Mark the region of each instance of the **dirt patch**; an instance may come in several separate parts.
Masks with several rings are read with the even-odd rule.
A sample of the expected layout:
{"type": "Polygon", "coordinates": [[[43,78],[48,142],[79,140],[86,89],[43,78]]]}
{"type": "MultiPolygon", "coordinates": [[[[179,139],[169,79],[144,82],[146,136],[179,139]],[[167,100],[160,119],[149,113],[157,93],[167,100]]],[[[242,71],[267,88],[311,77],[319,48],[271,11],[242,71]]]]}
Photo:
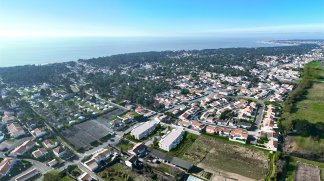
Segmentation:
{"type": "Polygon", "coordinates": [[[215,176],[220,175],[216,172],[220,170],[228,173],[228,178],[232,178],[230,173],[237,175],[242,175],[244,178],[247,177],[258,180],[262,179],[266,176],[268,169],[268,157],[265,152],[254,149],[247,147],[235,144],[231,144],[230,142],[220,141],[216,139],[204,136],[200,136],[184,155],[183,158],[189,160],[205,169],[216,171],[215,176]]]}
{"type": "Polygon", "coordinates": [[[319,167],[308,164],[302,163],[298,163],[296,167],[295,176],[294,180],[297,181],[320,181],[320,169],[319,167]]]}

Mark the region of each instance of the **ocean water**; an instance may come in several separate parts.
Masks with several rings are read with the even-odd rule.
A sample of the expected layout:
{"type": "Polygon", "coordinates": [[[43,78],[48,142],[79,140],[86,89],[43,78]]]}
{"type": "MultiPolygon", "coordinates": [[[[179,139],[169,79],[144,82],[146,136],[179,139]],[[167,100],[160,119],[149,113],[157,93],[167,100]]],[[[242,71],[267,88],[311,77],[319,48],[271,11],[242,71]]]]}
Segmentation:
{"type": "Polygon", "coordinates": [[[42,38],[0,39],[0,67],[4,67],[31,64],[44,64],[58,62],[75,61],[79,59],[85,59],[116,54],[138,52],[152,51],[175,50],[207,49],[237,47],[260,47],[275,46],[277,45],[263,43],[264,39],[242,38],[212,38],[208,37],[200,38],[149,38],[144,38],[46,38],[42,38]]]}

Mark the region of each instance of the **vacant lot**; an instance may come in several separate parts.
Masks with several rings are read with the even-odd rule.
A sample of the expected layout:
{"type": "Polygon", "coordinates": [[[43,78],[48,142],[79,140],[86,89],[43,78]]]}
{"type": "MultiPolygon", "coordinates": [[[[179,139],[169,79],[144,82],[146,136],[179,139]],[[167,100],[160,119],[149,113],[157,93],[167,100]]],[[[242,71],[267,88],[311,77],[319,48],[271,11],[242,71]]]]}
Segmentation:
{"type": "Polygon", "coordinates": [[[90,120],[73,126],[69,129],[63,131],[63,136],[77,149],[83,148],[89,146],[92,142],[96,141],[110,133],[110,131],[107,127],[100,123],[95,120],[90,120]]]}
{"type": "Polygon", "coordinates": [[[318,178],[319,176],[321,180],[324,180],[324,163],[318,162],[316,162],[300,158],[290,156],[289,159],[289,163],[287,175],[286,179],[287,181],[300,180],[313,180],[318,180],[318,178]],[[295,179],[298,177],[300,179],[295,179]]]}
{"type": "Polygon", "coordinates": [[[295,175],[295,181],[310,181],[308,180],[315,181],[320,181],[320,171],[319,167],[307,164],[302,163],[298,163],[296,168],[295,175]]]}
{"type": "Polygon", "coordinates": [[[259,150],[255,148],[250,147],[229,142],[220,138],[216,138],[209,136],[201,135],[193,144],[182,157],[183,158],[192,162],[205,169],[217,171],[222,170],[228,172],[235,173],[249,178],[256,179],[262,179],[266,176],[268,169],[268,153],[264,151],[259,150]]]}

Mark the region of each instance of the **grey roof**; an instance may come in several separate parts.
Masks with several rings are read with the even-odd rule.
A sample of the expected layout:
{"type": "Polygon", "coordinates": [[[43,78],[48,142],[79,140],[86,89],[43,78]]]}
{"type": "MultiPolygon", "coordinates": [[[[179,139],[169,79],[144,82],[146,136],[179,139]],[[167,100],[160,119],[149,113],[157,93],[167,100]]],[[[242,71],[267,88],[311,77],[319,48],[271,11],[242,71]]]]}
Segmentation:
{"type": "Polygon", "coordinates": [[[160,151],[153,149],[150,154],[153,157],[161,159],[166,161],[172,163],[172,164],[184,169],[189,170],[193,167],[193,165],[192,163],[185,160],[183,160],[179,158],[168,155],[160,151]]]}
{"type": "Polygon", "coordinates": [[[174,129],[166,135],[160,140],[160,144],[167,145],[169,146],[170,145],[177,139],[178,139],[178,137],[182,136],[183,132],[184,132],[182,128],[177,128],[175,129],[174,129]]]}
{"type": "Polygon", "coordinates": [[[131,132],[131,134],[138,135],[139,135],[143,133],[149,129],[151,129],[151,128],[156,126],[157,124],[157,122],[155,121],[148,121],[134,128],[131,132]]]}

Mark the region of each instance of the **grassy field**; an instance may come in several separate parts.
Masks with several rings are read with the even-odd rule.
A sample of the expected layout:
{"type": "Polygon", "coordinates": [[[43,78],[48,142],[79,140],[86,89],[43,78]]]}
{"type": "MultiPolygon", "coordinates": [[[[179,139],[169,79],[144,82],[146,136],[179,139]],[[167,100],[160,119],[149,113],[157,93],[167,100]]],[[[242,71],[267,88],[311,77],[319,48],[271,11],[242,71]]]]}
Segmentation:
{"type": "Polygon", "coordinates": [[[315,140],[311,137],[295,136],[288,136],[289,139],[291,143],[290,145],[291,147],[291,152],[297,152],[307,154],[318,153],[322,153],[324,149],[324,139],[320,139],[319,141],[315,140]]]}
{"type": "Polygon", "coordinates": [[[260,150],[254,147],[245,146],[209,136],[205,135],[200,135],[197,139],[187,151],[183,154],[182,158],[192,162],[205,169],[209,169],[213,170],[216,169],[223,170],[229,172],[238,174],[249,178],[256,179],[264,179],[268,172],[268,152],[260,150]]]}
{"type": "Polygon", "coordinates": [[[127,152],[132,146],[133,148],[133,144],[131,144],[128,140],[123,139],[118,143],[117,147],[119,147],[122,151],[127,152]]]}
{"type": "Polygon", "coordinates": [[[308,89],[305,99],[301,101],[297,102],[296,106],[297,108],[297,112],[290,114],[292,120],[293,119],[305,119],[312,123],[324,122],[324,83],[314,83],[312,87],[313,88],[308,89]]]}
{"type": "Polygon", "coordinates": [[[184,155],[187,151],[194,143],[198,137],[199,136],[191,133],[186,132],[184,135],[184,137],[180,144],[174,149],[167,153],[172,155],[175,156],[180,157],[184,155]]]}
{"type": "Polygon", "coordinates": [[[289,159],[288,172],[286,178],[287,181],[292,181],[294,180],[295,170],[296,166],[298,162],[303,163],[309,164],[320,167],[321,173],[321,180],[324,180],[324,163],[312,161],[300,158],[290,156],[289,159]]]}
{"type": "Polygon", "coordinates": [[[288,153],[295,153],[299,155],[303,155],[307,158],[315,158],[314,154],[318,155],[322,155],[320,159],[324,160],[323,152],[324,148],[324,133],[321,131],[311,131],[306,134],[302,134],[299,132],[295,133],[291,133],[292,123],[294,119],[297,122],[301,120],[304,120],[308,122],[308,127],[304,126],[306,130],[311,126],[315,127],[319,130],[323,129],[324,119],[324,84],[323,80],[324,76],[324,68],[320,62],[311,62],[305,66],[305,70],[302,75],[302,82],[309,81],[311,82],[311,86],[306,88],[304,94],[299,98],[293,102],[293,107],[292,111],[288,111],[284,106],[284,111],[282,117],[281,125],[284,130],[288,132],[287,139],[285,143],[288,153]],[[311,137],[311,133],[316,133],[316,135],[311,137]]]}

